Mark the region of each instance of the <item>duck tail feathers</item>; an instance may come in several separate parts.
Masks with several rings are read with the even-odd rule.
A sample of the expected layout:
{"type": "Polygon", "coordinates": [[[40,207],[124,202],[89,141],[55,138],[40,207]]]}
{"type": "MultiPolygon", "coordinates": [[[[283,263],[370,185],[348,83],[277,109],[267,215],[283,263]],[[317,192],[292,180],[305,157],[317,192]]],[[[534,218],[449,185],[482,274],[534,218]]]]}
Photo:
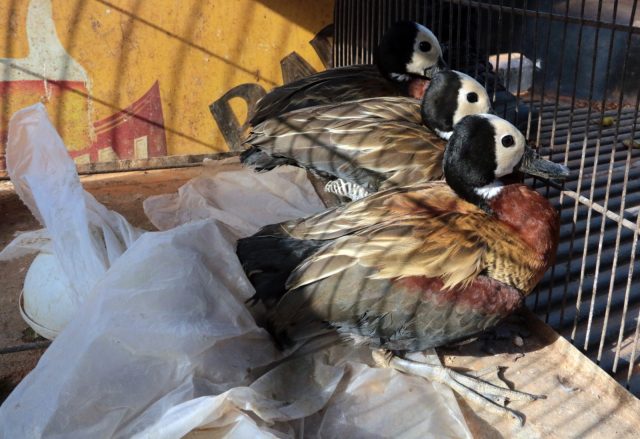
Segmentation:
{"type": "Polygon", "coordinates": [[[268,307],[273,307],[285,293],[287,280],[291,272],[306,259],[321,247],[326,242],[313,240],[299,240],[281,233],[272,233],[275,229],[271,227],[267,227],[250,237],[239,239],[237,246],[237,253],[244,270],[255,289],[255,294],[249,301],[255,303],[261,301],[268,307]]]}

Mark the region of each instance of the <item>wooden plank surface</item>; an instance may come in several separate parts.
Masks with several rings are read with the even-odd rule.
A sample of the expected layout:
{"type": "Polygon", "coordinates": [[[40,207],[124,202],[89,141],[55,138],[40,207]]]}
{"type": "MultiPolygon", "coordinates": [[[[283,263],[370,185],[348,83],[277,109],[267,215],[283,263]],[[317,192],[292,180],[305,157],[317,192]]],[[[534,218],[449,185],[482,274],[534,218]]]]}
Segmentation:
{"type": "Polygon", "coordinates": [[[466,419],[476,438],[635,438],[640,437],[640,401],[632,395],[599,367],[532,313],[525,309],[518,314],[520,321],[518,325],[503,326],[493,335],[459,347],[438,350],[444,364],[451,367],[476,371],[497,366],[505,368],[502,377],[515,389],[531,393],[546,395],[546,399],[532,402],[514,402],[508,405],[525,415],[526,422],[523,428],[516,421],[479,408],[473,404],[460,401],[466,419]]]}

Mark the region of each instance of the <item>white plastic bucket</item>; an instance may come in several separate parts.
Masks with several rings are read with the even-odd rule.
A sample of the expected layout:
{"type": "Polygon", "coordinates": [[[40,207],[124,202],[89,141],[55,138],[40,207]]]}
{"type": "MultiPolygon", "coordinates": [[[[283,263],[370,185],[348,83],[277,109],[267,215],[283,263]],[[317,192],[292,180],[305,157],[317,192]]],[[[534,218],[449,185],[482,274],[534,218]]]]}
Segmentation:
{"type": "Polygon", "coordinates": [[[72,289],[55,255],[48,253],[39,253],[29,268],[25,280],[19,303],[20,313],[27,324],[38,334],[50,340],[55,338],[70,320],[77,307],[72,300],[72,289]]]}

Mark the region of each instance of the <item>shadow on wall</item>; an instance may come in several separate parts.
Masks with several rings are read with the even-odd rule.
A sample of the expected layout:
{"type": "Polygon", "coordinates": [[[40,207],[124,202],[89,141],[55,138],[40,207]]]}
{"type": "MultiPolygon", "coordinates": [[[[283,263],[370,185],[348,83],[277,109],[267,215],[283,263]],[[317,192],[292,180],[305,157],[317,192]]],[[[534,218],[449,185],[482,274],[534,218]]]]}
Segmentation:
{"type": "MultiPolygon", "coordinates": [[[[244,149],[242,143],[249,126],[248,122],[254,114],[258,100],[264,96],[267,92],[262,86],[256,83],[245,83],[232,88],[210,105],[210,111],[220,130],[230,151],[239,151],[244,149]],[[247,107],[246,118],[244,122],[240,123],[230,104],[230,100],[238,98],[244,101],[247,107]]],[[[316,73],[315,69],[297,53],[293,51],[280,61],[284,85],[303,77],[316,73]]],[[[333,64],[333,25],[331,24],[320,30],[310,42],[325,68],[331,68],[333,64]]]]}
{"type": "MultiPolygon", "coordinates": [[[[112,105],[93,96],[92,81],[86,69],[70,55],[58,36],[51,0],[30,0],[26,9],[18,8],[17,1],[13,0],[6,11],[11,15],[4,51],[9,57],[0,59],[0,99],[1,103],[0,140],[0,170],[5,170],[4,147],[6,143],[8,120],[14,111],[39,101],[46,104],[50,115],[75,161],[79,163],[125,159],[143,159],[168,155],[161,98],[157,79],[145,93],[126,108],[112,105]],[[92,121],[92,106],[95,101],[117,111],[98,121],[92,121]],[[28,49],[25,54],[15,49],[12,33],[24,29],[28,49]],[[26,17],[19,16],[26,12],[26,17]]],[[[74,31],[79,28],[74,22],[71,27],[74,31]]]]}
{"type": "MultiPolygon", "coordinates": [[[[308,0],[258,0],[258,2],[275,12],[284,17],[289,21],[297,24],[308,30],[313,31],[317,29],[317,23],[308,12],[308,0]]],[[[314,6],[321,6],[321,9],[329,10],[333,10],[334,4],[334,0],[314,0],[314,6]]]]}
{"type": "MultiPolygon", "coordinates": [[[[212,0],[158,1],[154,6],[143,0],[101,0],[66,2],[47,0],[7,0],[0,3],[0,58],[0,176],[4,176],[4,147],[8,120],[15,111],[37,102],[43,103],[72,156],[80,164],[128,159],[146,160],[157,156],[210,153],[238,145],[238,133],[222,127],[242,126],[243,114],[233,118],[231,113],[211,119],[208,109],[212,101],[231,89],[228,98],[238,95],[250,108],[270,88],[280,83],[277,61],[281,60],[282,74],[285,82],[323,68],[306,41],[331,20],[333,0],[323,0],[319,2],[242,0],[237,2],[216,2],[212,0]],[[217,122],[223,133],[214,128],[217,122]]],[[[330,66],[331,33],[329,29],[311,42],[318,55],[330,66]]],[[[217,114],[226,112],[222,105],[217,114]]]]}

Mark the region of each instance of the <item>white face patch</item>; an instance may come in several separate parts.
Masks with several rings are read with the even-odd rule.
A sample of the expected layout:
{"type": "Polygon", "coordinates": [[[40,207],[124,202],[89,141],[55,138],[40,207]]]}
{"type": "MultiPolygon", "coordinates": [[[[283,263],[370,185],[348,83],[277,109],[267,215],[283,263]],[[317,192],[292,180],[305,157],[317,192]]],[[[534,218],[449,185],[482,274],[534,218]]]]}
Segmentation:
{"type": "Polygon", "coordinates": [[[480,116],[490,121],[494,128],[495,132],[495,136],[494,141],[496,162],[497,166],[495,172],[496,179],[512,173],[515,167],[520,161],[525,151],[526,141],[524,135],[513,125],[509,122],[497,116],[489,114],[481,114],[480,116]]]}
{"type": "Polygon", "coordinates": [[[416,26],[418,31],[414,42],[412,59],[406,66],[407,72],[423,76],[425,74],[425,70],[430,68],[437,64],[439,59],[442,55],[442,51],[438,40],[432,32],[426,27],[416,23],[416,26]],[[421,50],[427,45],[429,46],[429,50],[425,51],[421,50]],[[426,44],[420,44],[424,42],[426,44]]]}
{"type": "Polygon", "coordinates": [[[457,107],[452,119],[453,125],[457,124],[461,119],[468,115],[486,113],[491,110],[491,105],[489,97],[484,87],[477,81],[473,78],[463,73],[457,71],[453,71],[459,78],[461,82],[461,86],[458,92],[457,101],[457,107]],[[471,102],[475,99],[475,102],[471,102]]]}

